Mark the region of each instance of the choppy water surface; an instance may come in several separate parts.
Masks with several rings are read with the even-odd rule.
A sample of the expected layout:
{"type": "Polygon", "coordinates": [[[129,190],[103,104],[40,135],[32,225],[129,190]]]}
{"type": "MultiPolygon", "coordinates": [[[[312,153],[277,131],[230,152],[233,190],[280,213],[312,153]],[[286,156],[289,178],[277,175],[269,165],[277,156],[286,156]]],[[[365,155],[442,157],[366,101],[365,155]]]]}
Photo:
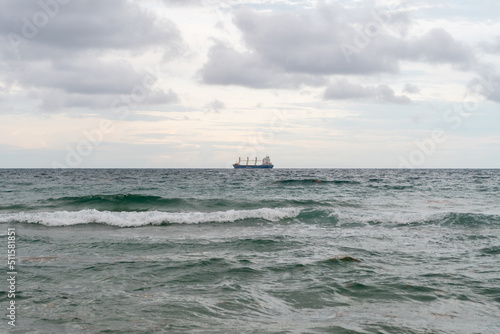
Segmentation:
{"type": "MultiPolygon", "coordinates": [[[[16,227],[18,264],[17,325],[11,333],[152,333],[156,332],[187,333],[500,333],[500,170],[276,170],[0,170],[0,224],[6,259],[7,227],[16,227]]],[[[1,331],[9,328],[5,316],[0,323],[1,331]]],[[[2,292],[3,307],[7,306],[7,294],[2,292]]]]}

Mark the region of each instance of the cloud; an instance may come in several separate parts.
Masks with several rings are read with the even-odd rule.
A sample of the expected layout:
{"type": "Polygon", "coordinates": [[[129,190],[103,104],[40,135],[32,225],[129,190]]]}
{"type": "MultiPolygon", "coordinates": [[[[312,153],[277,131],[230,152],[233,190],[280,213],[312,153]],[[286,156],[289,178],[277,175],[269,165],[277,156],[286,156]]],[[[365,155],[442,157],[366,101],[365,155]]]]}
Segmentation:
{"type": "Polygon", "coordinates": [[[135,92],[147,83],[147,98],[141,98],[141,104],[162,104],[175,102],[179,99],[174,92],[161,90],[158,86],[158,76],[149,74],[146,69],[138,69],[133,66],[135,58],[149,51],[159,52],[165,61],[182,54],[185,48],[180,32],[172,22],[156,17],[154,13],[144,10],[135,2],[117,0],[101,1],[61,1],[57,0],[35,1],[23,1],[7,0],[0,2],[0,38],[6,47],[0,49],[0,68],[3,69],[0,79],[5,86],[19,85],[28,97],[40,101],[40,108],[54,112],[65,111],[69,108],[108,108],[116,97],[122,95],[145,94],[135,92]]]}
{"type": "Polygon", "coordinates": [[[483,69],[483,70],[478,72],[478,77],[470,81],[468,85],[468,100],[477,101],[481,97],[495,102],[500,104],[500,74],[499,74],[492,70],[492,71],[487,72],[483,69]]]}
{"type": "Polygon", "coordinates": [[[237,85],[255,88],[296,88],[303,84],[316,85],[320,85],[326,82],[324,78],[312,75],[303,74],[289,73],[278,67],[270,65],[263,59],[254,53],[237,51],[219,42],[210,48],[208,55],[210,59],[199,72],[202,81],[208,84],[227,85],[237,85]]]}
{"type": "Polygon", "coordinates": [[[328,81],[324,78],[333,75],[352,75],[395,74],[399,72],[401,62],[406,61],[419,62],[430,64],[450,64],[465,70],[471,68],[476,62],[474,54],[469,46],[455,39],[452,35],[442,28],[432,29],[419,36],[407,37],[407,30],[413,21],[405,12],[391,12],[377,8],[345,8],[338,5],[327,5],[323,4],[313,9],[301,9],[291,12],[259,12],[245,8],[234,11],[234,23],[241,33],[247,50],[239,51],[229,45],[218,42],[210,49],[207,62],[200,71],[203,82],[210,84],[233,85],[235,84],[255,88],[295,88],[301,85],[321,85],[328,81]]]}
{"type": "Polygon", "coordinates": [[[217,99],[213,101],[206,106],[209,112],[213,112],[218,113],[222,110],[225,109],[225,104],[217,99]]]}
{"type": "Polygon", "coordinates": [[[61,61],[57,63],[47,62],[32,62],[30,65],[30,71],[22,72],[20,71],[16,72],[18,82],[25,87],[33,87],[59,89],[67,93],[73,93],[89,95],[114,94],[125,94],[129,93],[134,85],[141,83],[143,78],[146,73],[140,73],[134,70],[129,62],[124,62],[94,61],[89,62],[87,59],[78,58],[71,61],[61,61]]]}
{"type": "Polygon", "coordinates": [[[165,5],[170,6],[192,6],[201,5],[203,1],[199,0],[161,0],[165,5]]]}
{"type": "Polygon", "coordinates": [[[420,92],[420,91],[419,87],[413,84],[409,83],[407,83],[404,88],[403,91],[404,93],[415,94],[420,92]]]}
{"type": "Polygon", "coordinates": [[[279,65],[287,71],[314,74],[368,73],[381,71],[386,72],[393,72],[397,70],[393,63],[386,61],[389,59],[382,57],[361,57],[353,64],[348,63],[340,47],[342,43],[354,41],[356,37],[356,32],[352,25],[357,23],[351,12],[338,6],[329,7],[324,5],[312,12],[308,10],[303,10],[296,13],[260,13],[246,9],[242,9],[235,12],[235,24],[241,31],[247,45],[270,64],[279,65]]]}
{"type": "Polygon", "coordinates": [[[466,69],[471,69],[469,68],[477,62],[474,54],[472,48],[461,42],[456,40],[452,35],[442,28],[434,28],[421,37],[406,44],[406,52],[403,53],[404,58],[411,60],[433,64],[444,63],[448,63],[461,66],[466,69]]]}
{"type": "Polygon", "coordinates": [[[500,52],[500,36],[497,36],[494,40],[493,42],[486,42],[484,41],[479,44],[480,48],[484,51],[491,54],[499,54],[500,52]]]}
{"type": "Polygon", "coordinates": [[[164,20],[160,22],[152,13],[143,10],[133,2],[116,0],[100,1],[92,1],[88,0],[72,1],[64,5],[55,0],[51,1],[25,1],[8,0],[0,2],[0,33],[8,42],[11,53],[16,47],[12,40],[16,35],[22,39],[22,44],[17,46],[18,54],[22,59],[34,59],[72,56],[76,53],[91,50],[101,52],[107,50],[134,50],[154,46],[165,48],[165,52],[170,54],[178,52],[182,49],[182,39],[179,31],[172,22],[164,20]],[[51,4],[45,6],[40,4],[51,4]]]}
{"type": "Polygon", "coordinates": [[[396,95],[393,89],[388,86],[383,84],[376,86],[365,86],[351,83],[344,79],[340,79],[330,84],[326,89],[324,93],[324,98],[330,100],[338,100],[347,99],[371,101],[381,103],[408,104],[412,102],[406,95],[396,95]]]}
{"type": "Polygon", "coordinates": [[[99,59],[90,59],[76,58],[70,61],[50,62],[52,61],[30,62],[24,63],[24,68],[12,70],[7,74],[8,80],[14,81],[23,88],[29,98],[39,101],[40,109],[47,111],[56,112],[66,111],[70,108],[88,108],[92,109],[101,108],[110,109],[115,99],[120,99],[134,109],[141,105],[162,105],[177,102],[178,98],[177,94],[171,90],[163,90],[159,85],[159,74],[156,69],[135,70],[130,62],[125,61],[117,62],[106,61],[99,59]]]}
{"type": "Polygon", "coordinates": [[[60,111],[64,111],[70,108],[89,109],[96,109],[115,110],[116,113],[121,112],[125,107],[129,112],[140,107],[156,106],[174,103],[179,101],[178,95],[171,90],[166,91],[155,89],[147,92],[143,95],[134,95],[134,93],[115,95],[89,95],[74,93],[69,94],[65,92],[45,90],[34,90],[30,91],[30,97],[40,100],[40,109],[50,112],[60,111]]]}

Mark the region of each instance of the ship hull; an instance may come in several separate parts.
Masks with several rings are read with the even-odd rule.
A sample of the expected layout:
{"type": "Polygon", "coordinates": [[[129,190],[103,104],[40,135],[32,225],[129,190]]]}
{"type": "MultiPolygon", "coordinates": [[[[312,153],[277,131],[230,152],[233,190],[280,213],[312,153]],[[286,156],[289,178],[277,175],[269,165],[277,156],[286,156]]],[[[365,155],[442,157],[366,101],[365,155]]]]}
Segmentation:
{"type": "Polygon", "coordinates": [[[274,167],[274,165],[245,165],[233,164],[233,167],[236,169],[270,169],[274,167]]]}

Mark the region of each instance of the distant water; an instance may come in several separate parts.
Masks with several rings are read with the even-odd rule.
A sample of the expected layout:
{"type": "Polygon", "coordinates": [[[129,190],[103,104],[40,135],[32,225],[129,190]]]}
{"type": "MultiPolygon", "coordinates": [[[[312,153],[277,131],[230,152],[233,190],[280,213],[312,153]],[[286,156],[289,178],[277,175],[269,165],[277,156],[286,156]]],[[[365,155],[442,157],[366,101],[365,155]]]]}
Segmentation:
{"type": "MultiPolygon", "coordinates": [[[[17,325],[10,333],[418,333],[500,333],[500,170],[328,170],[324,169],[224,170],[203,169],[127,170],[0,170],[0,219],[4,265],[2,281],[7,279],[7,227],[15,227],[17,235],[17,325]]],[[[2,307],[6,315],[7,294],[2,288],[2,307]]],[[[5,315],[0,322],[0,332],[9,328],[5,315]]]]}

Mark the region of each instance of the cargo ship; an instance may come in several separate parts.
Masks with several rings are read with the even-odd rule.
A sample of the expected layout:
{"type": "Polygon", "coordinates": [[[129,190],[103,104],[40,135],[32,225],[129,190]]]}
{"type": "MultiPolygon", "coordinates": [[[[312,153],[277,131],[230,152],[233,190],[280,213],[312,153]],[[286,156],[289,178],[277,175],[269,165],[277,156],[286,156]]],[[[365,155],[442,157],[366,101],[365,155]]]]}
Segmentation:
{"type": "Polygon", "coordinates": [[[271,163],[269,155],[265,157],[265,158],[261,160],[257,159],[257,158],[250,160],[247,156],[246,160],[246,164],[244,160],[242,161],[241,156],[238,161],[238,162],[234,163],[233,166],[235,168],[249,168],[253,169],[257,168],[260,169],[265,168],[270,169],[274,167],[275,166],[271,163]],[[261,164],[257,164],[260,160],[261,164]]]}

